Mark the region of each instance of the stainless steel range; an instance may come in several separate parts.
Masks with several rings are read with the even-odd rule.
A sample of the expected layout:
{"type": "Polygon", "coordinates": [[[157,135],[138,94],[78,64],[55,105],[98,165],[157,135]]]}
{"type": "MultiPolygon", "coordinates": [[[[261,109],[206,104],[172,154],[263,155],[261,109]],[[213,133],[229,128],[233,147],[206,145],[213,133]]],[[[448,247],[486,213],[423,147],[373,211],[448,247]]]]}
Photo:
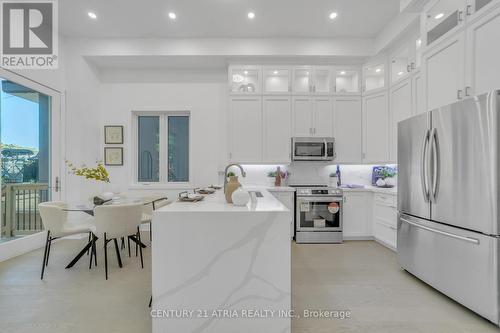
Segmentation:
{"type": "Polygon", "coordinates": [[[295,238],[297,243],[342,243],[343,239],[342,229],[343,227],[343,194],[341,189],[325,186],[327,185],[290,185],[296,188],[295,201],[295,223],[296,233],[295,238]]]}

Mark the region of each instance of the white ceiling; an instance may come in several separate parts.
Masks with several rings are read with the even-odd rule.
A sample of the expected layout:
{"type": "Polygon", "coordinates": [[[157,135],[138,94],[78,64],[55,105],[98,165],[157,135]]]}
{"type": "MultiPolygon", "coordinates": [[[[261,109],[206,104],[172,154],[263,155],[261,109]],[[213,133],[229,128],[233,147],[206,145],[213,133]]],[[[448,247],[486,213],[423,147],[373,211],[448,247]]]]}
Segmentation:
{"type": "Polygon", "coordinates": [[[264,38],[287,37],[348,38],[373,38],[399,11],[399,0],[77,0],[59,0],[60,29],[63,35],[78,37],[111,37],[130,38],[153,37],[183,38],[196,37],[243,37],[264,38]],[[168,17],[169,10],[177,13],[177,20],[171,21],[168,17]],[[96,12],[98,20],[91,20],[86,14],[90,11],[96,12]],[[249,20],[246,15],[250,11],[256,12],[255,20],[249,20]],[[328,16],[333,10],[339,14],[335,20],[330,20],[328,16]]]}

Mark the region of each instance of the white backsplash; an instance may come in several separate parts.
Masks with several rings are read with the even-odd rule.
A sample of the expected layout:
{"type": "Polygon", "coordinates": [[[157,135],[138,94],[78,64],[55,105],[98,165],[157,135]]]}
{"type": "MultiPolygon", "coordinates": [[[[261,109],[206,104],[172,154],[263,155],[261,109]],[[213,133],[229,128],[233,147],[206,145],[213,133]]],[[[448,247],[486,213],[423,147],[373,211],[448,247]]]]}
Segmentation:
{"type": "MultiPolygon", "coordinates": [[[[323,162],[298,162],[288,165],[280,165],[282,170],[287,170],[292,173],[287,184],[328,184],[329,180],[329,174],[336,171],[336,165],[323,162]]],[[[372,171],[373,165],[340,165],[342,184],[371,185],[372,171]]],[[[267,185],[266,176],[269,171],[276,171],[277,165],[243,165],[246,172],[246,178],[239,177],[241,184],[263,185],[267,185]]],[[[239,176],[240,173],[238,169],[233,170],[239,176]]]]}

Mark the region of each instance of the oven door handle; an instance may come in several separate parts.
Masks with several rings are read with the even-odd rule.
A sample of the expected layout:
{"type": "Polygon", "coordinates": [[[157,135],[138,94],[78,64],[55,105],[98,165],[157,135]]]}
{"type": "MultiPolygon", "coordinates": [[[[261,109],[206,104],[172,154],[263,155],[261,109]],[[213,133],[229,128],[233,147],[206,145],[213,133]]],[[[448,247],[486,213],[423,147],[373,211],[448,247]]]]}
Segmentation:
{"type": "Polygon", "coordinates": [[[299,197],[298,196],[297,201],[302,202],[337,202],[341,203],[343,202],[343,198],[341,197],[299,197]]]}

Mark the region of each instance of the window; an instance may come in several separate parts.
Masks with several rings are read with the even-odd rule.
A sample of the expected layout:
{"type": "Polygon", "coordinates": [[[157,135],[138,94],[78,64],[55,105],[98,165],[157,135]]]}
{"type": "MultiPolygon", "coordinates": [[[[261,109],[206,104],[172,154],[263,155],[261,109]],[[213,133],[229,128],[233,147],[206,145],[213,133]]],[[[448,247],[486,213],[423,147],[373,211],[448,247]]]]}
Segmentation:
{"type": "Polygon", "coordinates": [[[140,113],[134,113],[135,129],[137,137],[136,147],[137,169],[135,181],[139,183],[188,183],[190,180],[189,155],[190,151],[189,146],[190,142],[189,138],[190,116],[188,112],[142,112],[140,113]]]}

